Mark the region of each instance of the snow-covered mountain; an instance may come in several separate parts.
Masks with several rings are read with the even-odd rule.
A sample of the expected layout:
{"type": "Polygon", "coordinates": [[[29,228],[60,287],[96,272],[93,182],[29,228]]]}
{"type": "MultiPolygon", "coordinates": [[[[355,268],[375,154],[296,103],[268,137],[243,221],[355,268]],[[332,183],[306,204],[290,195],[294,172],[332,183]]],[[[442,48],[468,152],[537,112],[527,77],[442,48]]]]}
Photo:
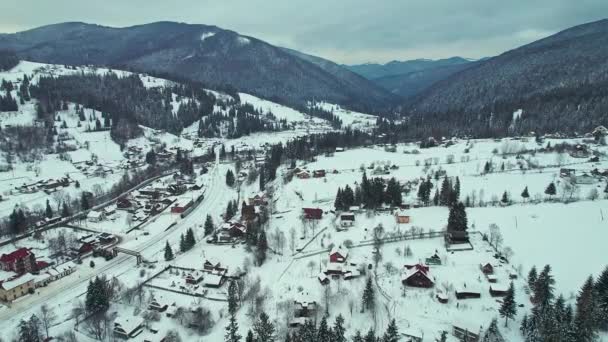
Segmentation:
{"type": "Polygon", "coordinates": [[[151,73],[165,74],[172,78],[181,78],[200,81],[213,86],[231,85],[239,90],[284,103],[301,105],[314,98],[357,108],[384,107],[396,100],[395,96],[345,69],[338,73],[332,73],[317,65],[253,37],[249,37],[213,26],[166,22],[120,28],[106,27],[82,23],[66,23],[47,26],[14,34],[0,35],[0,49],[15,50],[21,58],[39,62],[76,65],[91,64],[126,68],[151,73]]]}

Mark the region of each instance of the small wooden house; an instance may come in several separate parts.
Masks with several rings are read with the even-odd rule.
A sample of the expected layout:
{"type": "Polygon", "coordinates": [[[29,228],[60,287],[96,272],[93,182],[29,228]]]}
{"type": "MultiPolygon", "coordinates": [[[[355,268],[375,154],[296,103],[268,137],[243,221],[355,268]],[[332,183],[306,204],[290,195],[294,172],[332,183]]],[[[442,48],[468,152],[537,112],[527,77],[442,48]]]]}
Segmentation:
{"type": "Polygon", "coordinates": [[[465,283],[462,287],[456,288],[455,292],[456,298],[460,300],[480,298],[481,296],[481,292],[477,289],[476,288],[471,286],[467,287],[465,283]]]}
{"type": "Polygon", "coordinates": [[[339,245],[341,246],[334,246],[330,252],[329,257],[331,263],[344,263],[348,257],[348,249],[339,245]]]}
{"type": "Polygon", "coordinates": [[[494,267],[490,262],[486,262],[488,263],[480,264],[480,270],[486,275],[494,274],[494,267]]]}
{"type": "Polygon", "coordinates": [[[350,227],[354,226],[355,220],[355,214],[351,212],[345,212],[347,213],[342,213],[340,216],[340,226],[343,227],[350,227]]]}
{"type": "Polygon", "coordinates": [[[406,224],[410,223],[410,216],[405,213],[406,212],[399,211],[395,213],[396,223],[399,224],[406,224]]]}
{"type": "Polygon", "coordinates": [[[494,284],[490,286],[489,291],[490,295],[493,297],[505,297],[509,289],[509,286],[507,286],[494,284]]]}

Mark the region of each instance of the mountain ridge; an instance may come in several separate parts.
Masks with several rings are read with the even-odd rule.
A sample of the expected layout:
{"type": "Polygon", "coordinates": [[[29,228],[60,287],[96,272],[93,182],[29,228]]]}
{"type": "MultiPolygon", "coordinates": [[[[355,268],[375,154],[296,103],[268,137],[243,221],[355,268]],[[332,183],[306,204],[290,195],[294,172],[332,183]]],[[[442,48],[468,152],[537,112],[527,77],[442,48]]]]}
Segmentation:
{"type": "MultiPolygon", "coordinates": [[[[23,59],[46,63],[78,65],[88,64],[115,67],[123,67],[149,73],[160,73],[201,82],[211,85],[231,85],[242,91],[290,105],[303,105],[313,98],[347,106],[364,111],[391,106],[398,101],[398,97],[362,78],[355,77],[350,71],[335,69],[333,73],[310,61],[297,56],[257,38],[244,35],[214,26],[161,21],[153,23],[117,28],[79,22],[72,22],[49,25],[17,33],[0,35],[0,49],[12,49],[23,59]]],[[[342,68],[333,64],[330,69],[342,68]]]]}

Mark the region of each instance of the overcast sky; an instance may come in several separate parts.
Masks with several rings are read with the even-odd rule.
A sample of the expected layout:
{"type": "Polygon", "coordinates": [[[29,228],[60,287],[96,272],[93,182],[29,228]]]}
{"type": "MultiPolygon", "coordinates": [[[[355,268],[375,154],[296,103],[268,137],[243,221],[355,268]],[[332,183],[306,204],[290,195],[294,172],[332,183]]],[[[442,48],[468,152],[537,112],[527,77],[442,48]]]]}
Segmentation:
{"type": "Polygon", "coordinates": [[[340,63],[382,62],[420,58],[438,59],[457,55],[472,58],[495,55],[575,25],[602,19],[608,15],[608,0],[339,0],[174,0],[170,1],[144,0],[0,0],[0,32],[14,32],[49,24],[67,21],[79,21],[119,27],[164,20],[215,25],[264,40],[270,43],[325,57],[340,63]]]}

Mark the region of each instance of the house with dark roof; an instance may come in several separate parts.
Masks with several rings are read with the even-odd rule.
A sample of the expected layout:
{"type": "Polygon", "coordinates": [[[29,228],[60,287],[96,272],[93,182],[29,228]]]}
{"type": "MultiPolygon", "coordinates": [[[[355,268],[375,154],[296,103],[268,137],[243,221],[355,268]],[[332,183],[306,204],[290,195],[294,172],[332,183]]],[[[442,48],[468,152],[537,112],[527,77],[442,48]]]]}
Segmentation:
{"type": "Polygon", "coordinates": [[[402,283],[405,285],[415,287],[429,288],[434,286],[435,280],[433,276],[431,275],[429,266],[421,264],[417,264],[415,265],[407,265],[404,267],[408,270],[402,275],[402,283]]]}

